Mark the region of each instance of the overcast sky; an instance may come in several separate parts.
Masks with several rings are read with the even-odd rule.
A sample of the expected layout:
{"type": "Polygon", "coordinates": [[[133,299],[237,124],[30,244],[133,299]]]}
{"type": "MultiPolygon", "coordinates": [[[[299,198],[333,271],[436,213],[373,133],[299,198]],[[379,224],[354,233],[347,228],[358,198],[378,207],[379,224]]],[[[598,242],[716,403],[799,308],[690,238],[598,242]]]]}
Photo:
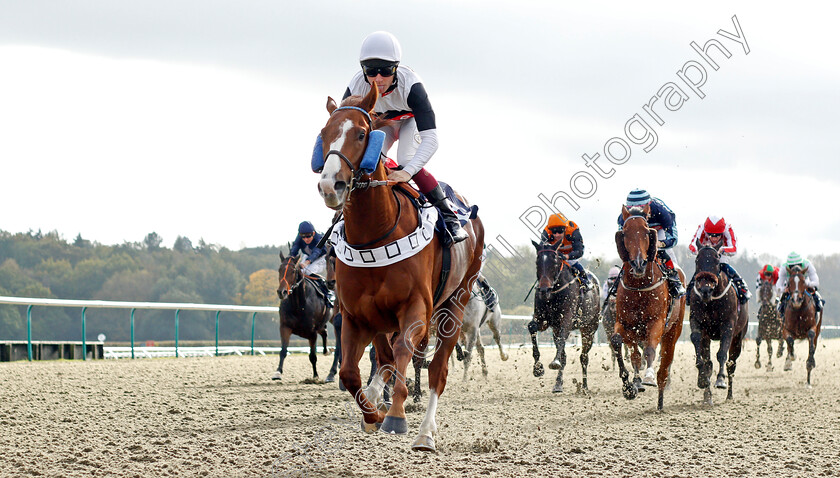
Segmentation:
{"type": "MultiPolygon", "coordinates": [[[[840,217],[834,209],[840,181],[836,141],[840,106],[837,13],[824,3],[799,2],[776,8],[766,2],[746,3],[622,2],[618,3],[537,1],[312,2],[122,1],[93,0],[65,2],[0,2],[0,157],[3,181],[0,190],[0,229],[15,232],[56,230],[70,241],[77,235],[106,244],[138,241],[154,230],[170,248],[178,234],[235,249],[291,241],[301,220],[311,219],[322,232],[332,216],[316,191],[318,176],[308,169],[312,145],[327,119],[326,96],[340,97],[357,68],[360,41],[373,30],[389,30],[403,43],[403,63],[420,73],[436,112],[440,146],[427,168],[479,205],[490,243],[499,249],[499,234],[512,244],[525,244],[533,235],[520,216],[538,223],[547,207],[539,198],[566,192],[578,202],[577,211],[561,198],[555,203],[581,227],[589,256],[615,256],[614,224],[627,191],[643,187],[675,209],[683,245],[708,213],[722,215],[734,225],[742,250],[782,257],[793,249],[808,255],[840,252],[840,217]],[[643,107],[670,82],[688,96],[673,112],[660,100],[652,106],[662,126],[643,107]],[[630,146],[630,159],[616,165],[605,158],[604,146],[613,137],[630,146]],[[656,143],[634,144],[627,134],[642,135],[639,122],[626,133],[625,124],[637,114],[656,133],[656,143]],[[689,45],[693,40],[702,48],[713,38],[731,55],[709,48],[717,71],[689,45]],[[685,81],[678,75],[688,61],[705,68],[705,84],[695,93],[686,81],[699,82],[700,70],[687,68],[685,81]],[[585,164],[582,155],[595,156],[607,179],[585,164]],[[726,37],[738,32],[732,17],[736,15],[744,41],[726,37]],[[573,176],[580,196],[570,189],[573,176]]],[[[620,160],[621,142],[613,142],[611,154],[620,160]]]]}

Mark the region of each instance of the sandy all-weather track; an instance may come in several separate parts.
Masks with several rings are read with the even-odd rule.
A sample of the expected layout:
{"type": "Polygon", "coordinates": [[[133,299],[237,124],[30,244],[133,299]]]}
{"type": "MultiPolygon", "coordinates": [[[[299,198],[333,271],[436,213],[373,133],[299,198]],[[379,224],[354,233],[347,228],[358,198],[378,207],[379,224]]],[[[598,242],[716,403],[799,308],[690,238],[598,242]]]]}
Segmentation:
{"type": "MultiPolygon", "coordinates": [[[[840,340],[823,340],[818,347],[812,389],[805,389],[805,342],[797,342],[799,354],[792,372],[781,372],[783,361],[775,358],[776,372],[754,369],[755,342],[747,341],[736,375],[735,400],[724,403],[725,390],[715,390],[713,407],[700,404],[691,344],[678,343],[672,386],[666,393],[664,413],[656,413],[656,392],[651,389],[632,402],[621,397],[618,378],[605,347],[595,347],[590,362],[590,395],[578,394],[572,381],[581,375],[574,346],[566,370],[567,393],[552,396],[554,370],[539,379],[532,377],[530,348],[513,348],[509,362],[501,362],[495,349],[486,350],[491,372],[486,380],[474,361],[469,382],[462,382],[463,369],[460,362],[452,372],[438,411],[437,455],[410,451],[426,403],[408,414],[408,436],[364,435],[359,429],[349,393],[339,391],[336,384],[303,384],[311,370],[306,355],[290,356],[282,384],[267,379],[276,366],[277,356],[68,362],[0,363],[0,476],[288,476],[426,476],[840,476],[840,340]]],[[[328,360],[321,360],[320,368],[325,376],[328,360]]],[[[554,356],[547,348],[543,357],[554,356]]]]}

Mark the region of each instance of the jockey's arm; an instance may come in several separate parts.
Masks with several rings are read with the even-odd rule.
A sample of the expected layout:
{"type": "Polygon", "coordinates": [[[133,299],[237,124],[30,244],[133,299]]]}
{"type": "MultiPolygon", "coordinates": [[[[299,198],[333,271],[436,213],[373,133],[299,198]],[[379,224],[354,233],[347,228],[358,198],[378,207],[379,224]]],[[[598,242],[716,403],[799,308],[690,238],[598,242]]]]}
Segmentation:
{"type": "Polygon", "coordinates": [[[784,290],[787,282],[788,276],[786,268],[782,267],[780,272],[778,280],[775,285],[776,294],[780,296],[784,293],[784,290]]]}
{"type": "Polygon", "coordinates": [[[733,229],[729,225],[724,232],[724,237],[725,245],[721,250],[721,254],[731,256],[735,255],[737,251],[737,240],[736,235],[733,229]]]}
{"type": "MultiPolygon", "coordinates": [[[[414,118],[420,138],[420,143],[412,159],[408,164],[404,166],[403,170],[414,176],[425,166],[437,150],[439,143],[436,128],[435,114],[422,83],[415,83],[411,88],[406,99],[407,103],[413,114],[414,118]]],[[[414,138],[405,138],[410,142],[414,138]]]]}
{"type": "Polygon", "coordinates": [[[808,268],[808,276],[806,279],[806,284],[808,287],[819,288],[819,277],[812,263],[808,268]]]}
{"type": "Polygon", "coordinates": [[[567,255],[567,259],[572,260],[578,259],[583,256],[584,250],[584,245],[581,234],[579,229],[576,229],[569,238],[572,243],[572,249],[567,255]]]}
{"type": "Polygon", "coordinates": [[[697,254],[697,250],[696,243],[701,236],[703,232],[703,224],[701,224],[696,231],[690,242],[688,246],[689,251],[694,254],[697,254]]]}

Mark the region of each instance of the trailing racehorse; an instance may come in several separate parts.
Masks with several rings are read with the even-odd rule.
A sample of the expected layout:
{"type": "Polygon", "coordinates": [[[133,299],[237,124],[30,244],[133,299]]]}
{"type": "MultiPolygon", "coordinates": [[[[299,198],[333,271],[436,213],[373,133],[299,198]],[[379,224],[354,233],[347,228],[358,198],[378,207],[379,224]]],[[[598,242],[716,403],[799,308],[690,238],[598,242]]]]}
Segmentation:
{"type": "Polygon", "coordinates": [[[798,266],[788,267],[788,276],[786,288],[789,298],[784,311],[785,315],[782,330],[782,336],[787,344],[788,353],[784,368],[785,372],[792,370],[792,359],[794,352],[794,339],[807,339],[809,344],[809,354],[806,362],[807,376],[807,386],[811,387],[811,372],[815,366],[815,360],[814,356],[822,322],[822,311],[816,312],[814,295],[812,290],[807,287],[805,281],[805,274],[808,268],[804,269],[798,266]]]}
{"type": "Polygon", "coordinates": [[[768,372],[773,370],[772,359],[773,349],[772,340],[779,340],[779,344],[777,350],[777,357],[781,357],[783,353],[783,347],[784,343],[781,332],[782,322],[777,309],[774,298],[774,285],[769,281],[762,279],[758,293],[758,297],[760,305],[758,309],[757,316],[758,327],[755,340],[756,344],[756,357],[755,368],[761,368],[760,355],[761,344],[762,340],[766,341],[768,360],[766,367],[768,372]]]}
{"type": "Polygon", "coordinates": [[[716,358],[719,366],[714,388],[728,389],[726,400],[733,399],[733,383],[737,360],[741,353],[743,340],[747,332],[748,320],[747,302],[740,305],[733,281],[727,274],[721,272],[719,251],[723,243],[715,247],[709,246],[701,246],[697,239],[697,253],[694,286],[690,292],[690,314],[691,340],[695,348],[696,364],[698,371],[697,386],[704,390],[704,402],[712,404],[712,396],[710,378],[713,371],[713,364],[710,357],[710,340],[718,340],[720,345],[716,358]],[[725,380],[728,376],[728,387],[725,380]]]}
{"type": "Polygon", "coordinates": [[[277,291],[281,301],[279,308],[280,325],[279,325],[282,343],[278,368],[270,377],[274,380],[282,380],[283,367],[291,334],[301,336],[309,341],[310,349],[309,359],[313,368],[313,378],[318,379],[316,345],[318,334],[323,338],[324,355],[328,354],[326,324],[332,314],[332,309],[327,306],[324,299],[317,292],[316,285],[308,280],[301,270],[296,256],[284,257],[281,251],[280,255],[281,263],[279,270],[279,286],[277,291]]]}
{"type": "MultiPolygon", "coordinates": [[[[337,300],[330,319],[333,325],[336,343],[333,362],[327,377],[324,383],[331,383],[335,381],[335,376],[341,364],[341,316],[339,304],[337,300]]],[[[335,255],[332,247],[328,247],[326,254],[326,284],[329,290],[335,292],[335,255]]],[[[344,387],[339,384],[340,388],[344,387]]]]}
{"type": "MultiPolygon", "coordinates": [[[[616,295],[616,316],[615,333],[611,339],[611,346],[617,354],[623,396],[628,399],[634,399],[638,392],[644,390],[643,385],[653,385],[654,374],[653,369],[657,346],[661,344],[660,355],[661,359],[656,379],[659,392],[657,410],[663,410],[664,391],[668,382],[670,367],[674,358],[674,347],[681,333],[685,307],[685,297],[674,298],[670,296],[666,277],[656,260],[658,247],[656,230],[648,227],[649,205],[630,207],[622,206],[623,227],[615,236],[618,254],[623,262],[622,273],[616,295]],[[631,346],[635,376],[632,383],[620,352],[623,343],[631,346]],[[643,347],[647,365],[644,380],[640,380],[638,374],[641,363],[638,346],[643,347]]],[[[681,281],[684,285],[685,279],[682,270],[677,269],[681,281]]]]}
{"type": "Polygon", "coordinates": [[[589,271],[591,287],[582,295],[579,281],[571,269],[570,264],[560,257],[558,250],[560,243],[554,246],[532,242],[537,250],[536,267],[538,286],[535,295],[534,316],[527,326],[532,339],[534,363],[533,374],[538,378],[545,373],[541,362],[537,339],[537,333],[551,327],[556,353],[548,368],[558,370],[552,393],[563,392],[563,371],[566,364],[565,344],[572,330],[580,329],[582,342],[580,360],[582,371],[582,389],[588,390],[587,375],[588,357],[599,323],[599,304],[600,288],[598,280],[589,271]]]}
{"type": "Polygon", "coordinates": [[[425,351],[431,328],[437,328],[437,348],[428,370],[430,391],[426,414],[412,449],[433,451],[438,401],[446,385],[449,357],[460,334],[461,319],[474,280],[480,269],[484,238],[483,226],[477,216],[464,223],[468,238],[446,249],[441,241],[435,240],[432,229],[438,212],[433,208],[415,208],[415,193],[387,179],[388,172],[379,157],[384,136],[370,114],[379,94],[375,82],[365,97],[349,96],[339,108],[331,98],[326,102],[330,116],[318,139],[313,156],[313,170],[322,172],[318,188],[327,207],[343,211],[344,222],[336,225],[330,240],[337,241],[336,285],[342,313],[342,365],[339,376],[363,413],[362,428],[367,432],[383,431],[401,434],[407,431],[404,403],[408,393],[405,376],[406,368],[413,355],[425,351]],[[358,365],[365,348],[373,340],[380,368],[368,387],[363,390],[358,365]],[[393,374],[397,376],[390,408],[382,403],[382,391],[393,374]]]}

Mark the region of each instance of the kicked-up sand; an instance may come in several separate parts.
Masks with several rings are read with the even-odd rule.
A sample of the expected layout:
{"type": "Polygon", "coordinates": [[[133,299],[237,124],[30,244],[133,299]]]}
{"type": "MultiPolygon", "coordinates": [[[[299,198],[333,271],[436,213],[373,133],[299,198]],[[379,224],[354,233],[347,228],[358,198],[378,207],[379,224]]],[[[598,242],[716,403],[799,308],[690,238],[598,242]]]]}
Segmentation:
{"type": "MultiPolygon", "coordinates": [[[[679,343],[663,413],[656,412],[656,390],[651,388],[632,401],[624,399],[607,347],[595,347],[590,357],[588,394],[576,390],[581,374],[577,348],[569,347],[564,394],[551,394],[556,372],[547,368],[545,377],[533,378],[530,346],[509,348],[510,359],[503,363],[495,349],[486,349],[489,373],[485,379],[475,356],[467,381],[463,381],[463,363],[456,362],[438,407],[437,453],[429,454],[410,450],[425,410],[427,393],[418,406],[409,406],[407,435],[363,434],[352,398],[335,384],[310,383],[311,368],[306,355],[289,356],[281,383],[268,379],[277,366],[278,356],[0,363],[0,476],[109,476],[132,477],[167,476],[441,476],[642,476],[646,477],[753,476],[839,476],[840,467],[840,339],[819,342],[811,389],[805,386],[807,343],[798,341],[793,371],[782,372],[783,360],[774,358],[775,371],[754,368],[756,343],[747,341],[735,375],[734,400],[725,402],[726,390],[714,390],[713,405],[702,404],[702,391],[697,389],[692,345],[679,343]]],[[[325,378],[331,359],[319,354],[319,370],[325,378]]],[[[554,350],[542,349],[543,364],[547,366],[554,350]]],[[[365,358],[361,366],[365,379],[369,367],[365,358]]],[[[762,343],[762,363],[768,360],[762,343]]]]}

